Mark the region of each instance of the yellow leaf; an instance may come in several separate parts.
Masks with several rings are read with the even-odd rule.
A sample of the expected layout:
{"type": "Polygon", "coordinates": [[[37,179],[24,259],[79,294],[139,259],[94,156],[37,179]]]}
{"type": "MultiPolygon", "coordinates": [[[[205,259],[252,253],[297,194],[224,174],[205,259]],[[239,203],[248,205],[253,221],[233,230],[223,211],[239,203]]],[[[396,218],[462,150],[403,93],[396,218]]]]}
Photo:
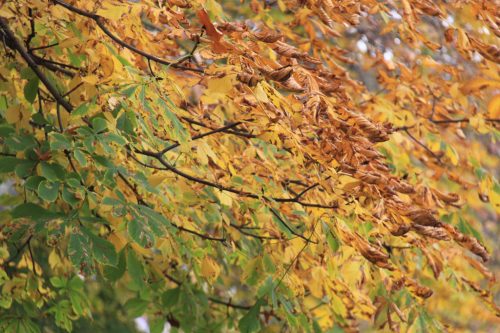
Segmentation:
{"type": "Polygon", "coordinates": [[[446,152],[445,153],[447,157],[448,157],[453,165],[458,165],[459,159],[459,157],[456,151],[452,146],[448,145],[446,148],[446,152]]]}
{"type": "Polygon", "coordinates": [[[104,54],[100,56],[100,63],[104,78],[107,78],[113,74],[114,70],[114,62],[111,56],[104,54]]]}
{"type": "Polygon", "coordinates": [[[13,12],[8,8],[3,7],[1,8],[0,9],[0,16],[6,18],[11,18],[15,16],[13,12]]]}
{"type": "Polygon", "coordinates": [[[5,118],[8,124],[13,124],[19,121],[20,119],[20,113],[19,106],[13,106],[8,108],[5,114],[5,118]]]}
{"type": "Polygon", "coordinates": [[[124,6],[119,4],[115,6],[107,4],[106,7],[97,10],[97,14],[108,19],[113,20],[117,20],[121,18],[123,14],[127,13],[129,10],[129,6],[124,6]]]}
{"type": "Polygon", "coordinates": [[[53,249],[50,253],[48,259],[49,266],[53,269],[60,264],[61,264],[61,261],[55,250],[53,249]]]}
{"type": "Polygon", "coordinates": [[[59,47],[62,48],[68,48],[76,45],[80,43],[81,42],[79,38],[78,37],[74,37],[72,38],[68,38],[60,42],[59,43],[59,47]]]}
{"type": "Polygon", "coordinates": [[[158,174],[154,174],[148,177],[148,182],[154,187],[155,187],[161,184],[167,177],[164,173],[156,173],[158,174]]]}
{"type": "Polygon", "coordinates": [[[268,96],[267,95],[261,83],[259,83],[255,89],[255,95],[257,99],[258,100],[262,102],[269,102],[268,96]]]}
{"type": "Polygon", "coordinates": [[[488,104],[488,116],[491,118],[500,118],[500,94],[496,94],[490,101],[488,104]]]}
{"type": "Polygon", "coordinates": [[[461,93],[467,94],[488,88],[495,89],[500,89],[500,81],[482,78],[477,78],[479,79],[474,79],[467,82],[459,89],[463,92],[461,93]]]}
{"type": "Polygon", "coordinates": [[[206,278],[210,281],[212,282],[216,280],[220,273],[220,268],[216,262],[210,257],[207,256],[202,260],[201,265],[201,270],[202,276],[206,278]]]}
{"type": "Polygon", "coordinates": [[[230,194],[226,192],[221,191],[218,195],[219,199],[223,205],[230,207],[231,207],[232,203],[232,198],[230,194]]]}

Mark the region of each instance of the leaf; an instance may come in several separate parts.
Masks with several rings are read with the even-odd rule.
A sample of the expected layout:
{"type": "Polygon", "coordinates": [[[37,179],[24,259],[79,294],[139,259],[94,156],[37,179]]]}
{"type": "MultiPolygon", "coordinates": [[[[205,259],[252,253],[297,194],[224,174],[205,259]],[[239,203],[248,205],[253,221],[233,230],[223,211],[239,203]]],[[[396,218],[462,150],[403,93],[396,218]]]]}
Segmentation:
{"type": "Polygon", "coordinates": [[[0,156],[0,174],[2,173],[6,173],[13,172],[18,164],[23,160],[14,157],[6,156],[0,156]]]}
{"type": "Polygon", "coordinates": [[[28,81],[24,88],[24,95],[26,99],[29,103],[33,103],[34,102],[38,92],[39,79],[35,76],[28,80],[28,81]]]}
{"type": "Polygon", "coordinates": [[[220,268],[218,264],[210,257],[207,256],[202,260],[201,265],[201,271],[202,275],[210,281],[213,282],[216,280],[220,273],[220,268]]]}
{"type": "Polygon", "coordinates": [[[38,187],[38,193],[39,197],[45,201],[49,202],[53,202],[57,199],[59,192],[59,183],[57,182],[53,182],[46,180],[42,180],[44,181],[41,181],[38,187]]]}
{"type": "Polygon", "coordinates": [[[181,295],[181,288],[179,287],[175,287],[177,288],[170,289],[166,291],[162,294],[162,303],[164,307],[168,309],[173,307],[179,304],[179,302],[181,295]]]}
{"type": "Polygon", "coordinates": [[[92,120],[92,126],[95,133],[98,133],[103,131],[107,129],[107,123],[105,119],[100,117],[97,117],[92,120]]]}
{"type": "Polygon", "coordinates": [[[66,172],[64,168],[61,165],[54,163],[41,162],[40,167],[41,172],[41,176],[45,177],[46,179],[50,181],[55,182],[59,180],[63,180],[66,172]]]}
{"type": "Polygon", "coordinates": [[[103,272],[106,279],[113,282],[119,280],[124,274],[126,270],[126,253],[125,248],[119,252],[118,257],[118,262],[116,266],[106,265],[105,264],[103,272]]]}
{"type": "Polygon", "coordinates": [[[128,273],[132,280],[135,287],[140,290],[145,287],[145,283],[146,275],[143,266],[141,262],[137,257],[135,251],[129,248],[127,252],[127,261],[128,273]]]}
{"type": "Polygon", "coordinates": [[[92,246],[92,254],[95,259],[102,264],[116,266],[118,259],[114,245],[105,239],[94,234],[90,231],[86,229],[82,229],[89,238],[91,242],[92,246]]]}
{"type": "Polygon", "coordinates": [[[49,211],[35,204],[31,203],[24,203],[15,207],[10,213],[13,218],[29,218],[36,221],[38,220],[47,219],[58,217],[58,214],[49,211]]]}
{"type": "Polygon", "coordinates": [[[198,18],[206,30],[208,35],[212,41],[214,50],[217,53],[224,53],[227,49],[220,41],[223,35],[223,34],[218,31],[217,30],[212,23],[207,13],[204,9],[201,9],[196,12],[198,18]]]}
{"type": "Polygon", "coordinates": [[[135,318],[142,316],[146,310],[147,306],[148,306],[149,302],[138,298],[134,298],[127,301],[124,306],[126,310],[130,317],[135,318]]]}
{"type": "Polygon", "coordinates": [[[260,298],[248,311],[239,321],[238,325],[238,329],[243,333],[250,333],[258,331],[261,327],[259,318],[261,305],[264,305],[264,301],[260,298]]]}
{"type": "Polygon", "coordinates": [[[78,231],[73,231],[70,235],[67,252],[70,260],[76,269],[86,274],[90,274],[93,270],[93,266],[92,257],[90,251],[90,240],[78,231]]]}
{"type": "Polygon", "coordinates": [[[52,132],[49,136],[51,140],[50,143],[51,150],[56,151],[64,150],[72,148],[71,147],[71,142],[65,135],[58,133],[52,132]]]}
{"type": "Polygon", "coordinates": [[[500,94],[497,94],[489,101],[488,106],[488,117],[493,119],[497,118],[496,119],[500,118],[500,94]]]}
{"type": "Polygon", "coordinates": [[[155,240],[154,236],[151,232],[151,230],[147,227],[145,221],[141,222],[137,219],[133,219],[127,223],[127,227],[128,233],[132,240],[134,241],[144,248],[150,248],[155,245],[155,240]]]}

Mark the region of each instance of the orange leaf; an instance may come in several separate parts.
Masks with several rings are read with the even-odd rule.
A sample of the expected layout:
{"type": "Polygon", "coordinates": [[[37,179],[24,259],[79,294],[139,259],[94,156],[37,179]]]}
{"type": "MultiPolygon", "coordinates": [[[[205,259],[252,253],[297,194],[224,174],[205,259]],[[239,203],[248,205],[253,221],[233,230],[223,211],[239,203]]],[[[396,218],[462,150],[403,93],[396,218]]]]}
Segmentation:
{"type": "Polygon", "coordinates": [[[199,9],[197,13],[198,18],[204,27],[209,37],[213,43],[213,48],[216,53],[224,53],[227,49],[220,41],[223,35],[223,34],[218,31],[212,23],[207,13],[204,9],[199,9]]]}

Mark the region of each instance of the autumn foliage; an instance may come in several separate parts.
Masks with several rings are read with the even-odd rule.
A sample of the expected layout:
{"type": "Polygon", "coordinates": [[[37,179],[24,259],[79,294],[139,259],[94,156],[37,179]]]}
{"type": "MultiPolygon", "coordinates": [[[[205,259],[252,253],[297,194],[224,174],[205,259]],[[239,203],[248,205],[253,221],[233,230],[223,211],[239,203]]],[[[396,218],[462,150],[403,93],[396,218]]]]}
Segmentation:
{"type": "Polygon", "coordinates": [[[168,327],[174,332],[355,332],[360,331],[429,332],[493,331],[500,324],[495,273],[499,267],[497,214],[500,210],[499,161],[500,84],[499,11],[495,1],[364,0],[190,1],[184,0],[100,1],[70,0],[0,0],[0,178],[13,188],[0,197],[0,332],[135,332],[134,318],[145,318],[152,333],[168,327]]]}

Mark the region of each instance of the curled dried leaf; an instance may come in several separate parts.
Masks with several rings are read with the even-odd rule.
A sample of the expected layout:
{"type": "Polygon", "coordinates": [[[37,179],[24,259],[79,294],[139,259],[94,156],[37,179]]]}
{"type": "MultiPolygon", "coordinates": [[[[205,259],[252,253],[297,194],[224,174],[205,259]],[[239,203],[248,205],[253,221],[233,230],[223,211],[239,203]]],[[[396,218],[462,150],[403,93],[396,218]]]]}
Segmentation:
{"type": "Polygon", "coordinates": [[[430,288],[423,286],[419,284],[415,281],[411,279],[407,278],[405,280],[405,285],[410,291],[411,292],[417,296],[425,299],[430,297],[431,295],[432,297],[433,292],[430,288]]]}
{"type": "Polygon", "coordinates": [[[296,48],[286,43],[281,41],[276,41],[273,46],[273,50],[280,55],[286,57],[295,58],[299,58],[305,55],[304,54],[304,53],[296,48]]]}
{"type": "Polygon", "coordinates": [[[397,236],[402,236],[406,234],[411,228],[411,226],[406,224],[400,224],[398,225],[397,225],[392,229],[390,231],[392,235],[397,236]]]}
{"type": "Polygon", "coordinates": [[[482,42],[477,39],[470,36],[468,36],[470,42],[472,47],[476,49],[483,57],[491,61],[496,63],[500,63],[500,49],[495,45],[490,45],[482,42]]]}
{"type": "Polygon", "coordinates": [[[383,182],[384,181],[384,177],[379,173],[373,172],[368,172],[358,171],[357,174],[360,180],[363,182],[370,184],[379,184],[383,182]]]}
{"type": "Polygon", "coordinates": [[[486,278],[492,283],[496,282],[496,279],[494,274],[485,266],[481,263],[474,259],[467,256],[464,258],[478,271],[486,278]]]}
{"type": "Polygon", "coordinates": [[[327,12],[323,7],[324,6],[319,6],[317,9],[317,13],[322,22],[330,28],[333,28],[334,24],[334,22],[327,12]]]}
{"type": "Polygon", "coordinates": [[[349,115],[354,121],[357,126],[367,135],[370,141],[375,142],[383,142],[389,140],[389,137],[386,131],[382,126],[378,126],[374,124],[368,119],[362,115],[353,111],[347,110],[346,111],[349,115]]]}
{"type": "Polygon", "coordinates": [[[423,252],[427,259],[428,264],[432,270],[434,276],[437,280],[440,274],[443,269],[443,263],[441,259],[427,250],[423,248],[422,247],[422,252],[423,252]]]}
{"type": "Polygon", "coordinates": [[[275,81],[279,82],[283,82],[288,80],[291,76],[293,72],[293,68],[291,66],[287,66],[282,68],[274,70],[269,71],[262,69],[261,70],[267,77],[275,81]]]}
{"type": "Polygon", "coordinates": [[[380,249],[371,244],[359,235],[354,234],[353,241],[355,246],[366,259],[380,267],[388,269],[393,270],[392,266],[389,262],[389,255],[385,253],[380,249]]]}
{"type": "Polygon", "coordinates": [[[440,240],[450,240],[450,238],[446,230],[440,227],[425,226],[416,224],[415,223],[412,227],[413,230],[419,234],[424,236],[429,237],[440,240]]]}
{"type": "Polygon", "coordinates": [[[415,190],[413,186],[403,181],[394,179],[391,179],[390,185],[394,188],[394,190],[400,193],[411,194],[411,193],[415,193],[415,190]]]}
{"type": "Polygon", "coordinates": [[[428,15],[433,16],[443,16],[443,12],[442,11],[436,4],[431,1],[427,0],[420,0],[412,3],[419,9],[428,15]]]}
{"type": "Polygon", "coordinates": [[[438,198],[446,203],[453,203],[457,202],[460,198],[459,197],[456,193],[444,193],[438,190],[434,189],[432,189],[433,194],[438,198]]]}
{"type": "Polygon", "coordinates": [[[454,28],[449,28],[445,30],[444,34],[445,40],[449,43],[453,42],[454,38],[454,34],[455,30],[454,28]]]}
{"type": "Polygon", "coordinates": [[[297,92],[301,92],[305,90],[304,87],[299,84],[292,76],[287,80],[281,83],[286,89],[297,92]]]}
{"type": "Polygon", "coordinates": [[[272,43],[277,42],[281,37],[282,39],[282,35],[276,31],[269,29],[261,29],[263,30],[253,33],[253,36],[260,41],[267,43],[272,43]]]}
{"type": "Polygon", "coordinates": [[[176,6],[182,8],[190,8],[191,6],[191,4],[186,0],[168,0],[168,3],[173,6],[176,6]]]}
{"type": "Polygon", "coordinates": [[[408,211],[404,212],[404,215],[411,219],[414,224],[422,226],[437,226],[441,223],[436,219],[430,210],[426,209],[418,208],[410,208],[408,211]]]}
{"type": "Polygon", "coordinates": [[[256,75],[244,72],[240,73],[238,73],[237,78],[240,82],[244,83],[251,87],[253,87],[257,85],[257,84],[262,78],[256,75]]]}
{"type": "Polygon", "coordinates": [[[446,224],[442,226],[449,232],[454,241],[458,243],[462,246],[468,249],[473,253],[479,256],[485,262],[489,260],[489,254],[485,247],[481,244],[479,242],[477,239],[459,232],[456,228],[450,225],[446,224]]]}

